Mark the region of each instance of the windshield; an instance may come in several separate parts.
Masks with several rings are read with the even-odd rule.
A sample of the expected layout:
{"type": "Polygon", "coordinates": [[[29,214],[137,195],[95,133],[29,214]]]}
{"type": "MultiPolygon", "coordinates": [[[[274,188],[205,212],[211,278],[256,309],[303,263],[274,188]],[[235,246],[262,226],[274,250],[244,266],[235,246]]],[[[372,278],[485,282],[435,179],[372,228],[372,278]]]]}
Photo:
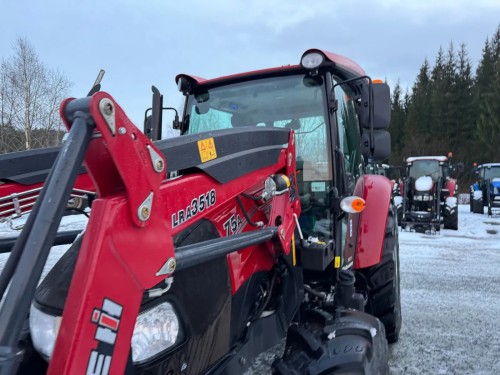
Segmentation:
{"type": "Polygon", "coordinates": [[[250,126],[285,127],[293,129],[296,135],[297,162],[303,170],[303,178],[307,181],[332,179],[328,161],[327,138],[324,113],[324,87],[322,82],[314,81],[301,75],[277,77],[255,80],[218,87],[202,92],[191,95],[188,99],[187,113],[189,120],[187,133],[197,133],[212,130],[235,127],[250,126]]]}
{"type": "Polygon", "coordinates": [[[498,167],[488,167],[484,168],[484,178],[487,179],[500,178],[500,166],[496,166],[498,167]]]}
{"type": "Polygon", "coordinates": [[[416,179],[422,176],[430,176],[434,182],[441,176],[441,169],[440,162],[436,160],[418,160],[413,162],[413,163],[409,168],[409,177],[416,179]]]}
{"type": "Polygon", "coordinates": [[[289,128],[295,131],[297,159],[297,182],[301,201],[302,213],[299,220],[303,232],[306,237],[311,236],[320,238],[325,242],[333,238],[332,211],[329,202],[333,184],[331,163],[329,159],[331,154],[328,147],[325,90],[323,80],[319,78],[314,79],[300,75],[290,75],[290,76],[266,78],[222,86],[195,93],[188,97],[186,116],[188,120],[187,133],[197,133],[212,130],[236,127],[253,126],[289,128]]]}

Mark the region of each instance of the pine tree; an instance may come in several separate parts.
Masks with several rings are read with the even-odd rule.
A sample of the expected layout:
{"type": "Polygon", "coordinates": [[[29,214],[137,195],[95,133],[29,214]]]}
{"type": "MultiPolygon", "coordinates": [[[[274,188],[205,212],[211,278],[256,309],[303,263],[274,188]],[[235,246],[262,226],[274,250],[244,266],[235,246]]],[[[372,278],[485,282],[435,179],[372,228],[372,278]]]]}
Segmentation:
{"type": "Polygon", "coordinates": [[[406,115],[406,109],[404,108],[404,104],[402,96],[402,92],[399,80],[393,90],[392,97],[392,102],[391,106],[392,110],[390,132],[391,130],[391,140],[392,144],[391,163],[393,164],[399,162],[403,156],[404,145],[403,136],[405,131],[406,115]]]}
{"type": "Polygon", "coordinates": [[[405,147],[404,153],[404,157],[421,155],[425,154],[425,145],[429,139],[428,134],[430,127],[430,81],[429,62],[425,59],[414,84],[411,95],[409,98],[407,120],[405,127],[405,134],[403,138],[405,147]]]}
{"type": "Polygon", "coordinates": [[[455,99],[455,107],[453,108],[452,119],[451,146],[456,157],[467,165],[472,165],[472,155],[474,151],[474,119],[477,113],[477,109],[473,100],[473,86],[472,67],[464,44],[462,44],[457,56],[457,69],[455,77],[455,87],[454,91],[455,99]]]}
{"type": "Polygon", "coordinates": [[[476,73],[476,81],[474,97],[478,110],[475,133],[478,139],[478,148],[482,152],[478,156],[479,162],[500,162],[500,154],[496,140],[500,137],[500,105],[499,101],[500,89],[500,25],[490,43],[487,40],[483,49],[483,54],[476,73]]]}
{"type": "Polygon", "coordinates": [[[427,144],[427,153],[432,154],[445,154],[450,148],[450,134],[452,130],[451,117],[455,106],[454,79],[456,63],[455,63],[453,43],[450,43],[446,59],[442,48],[439,49],[435,64],[431,74],[431,89],[430,108],[431,116],[429,132],[430,135],[427,144]]]}

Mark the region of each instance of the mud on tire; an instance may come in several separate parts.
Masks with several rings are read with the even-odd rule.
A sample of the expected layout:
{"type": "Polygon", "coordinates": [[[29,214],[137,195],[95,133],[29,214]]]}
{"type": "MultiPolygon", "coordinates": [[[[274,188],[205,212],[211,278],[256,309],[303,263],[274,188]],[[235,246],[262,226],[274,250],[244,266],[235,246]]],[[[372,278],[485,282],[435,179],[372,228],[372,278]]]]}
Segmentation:
{"type": "Polygon", "coordinates": [[[382,259],[379,264],[358,271],[356,275],[356,286],[357,290],[365,294],[367,301],[365,308],[366,312],[375,316],[381,320],[385,327],[386,336],[389,343],[394,343],[398,341],[402,321],[401,314],[400,285],[398,228],[395,216],[394,210],[391,206],[387,220],[382,259]]]}
{"type": "Polygon", "coordinates": [[[354,310],[341,310],[338,315],[331,323],[318,327],[303,325],[292,325],[288,332],[285,353],[283,357],[275,361],[272,366],[272,374],[279,375],[332,375],[336,374],[365,375],[384,375],[389,373],[388,364],[388,345],[385,336],[384,326],[377,318],[362,312],[354,310]]]}

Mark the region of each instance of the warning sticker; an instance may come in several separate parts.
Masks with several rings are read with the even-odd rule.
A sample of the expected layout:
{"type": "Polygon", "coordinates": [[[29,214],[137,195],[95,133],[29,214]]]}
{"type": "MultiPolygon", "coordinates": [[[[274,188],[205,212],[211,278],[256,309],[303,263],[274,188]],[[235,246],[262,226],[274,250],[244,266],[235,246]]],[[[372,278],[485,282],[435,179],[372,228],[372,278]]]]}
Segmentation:
{"type": "Polygon", "coordinates": [[[334,268],[340,268],[340,260],[341,262],[340,256],[335,256],[334,261],[334,268]]]}
{"type": "Polygon", "coordinates": [[[206,162],[214,159],[217,158],[216,148],[215,147],[214,138],[207,138],[209,139],[200,140],[198,141],[198,145],[200,156],[201,162],[206,162]]]}

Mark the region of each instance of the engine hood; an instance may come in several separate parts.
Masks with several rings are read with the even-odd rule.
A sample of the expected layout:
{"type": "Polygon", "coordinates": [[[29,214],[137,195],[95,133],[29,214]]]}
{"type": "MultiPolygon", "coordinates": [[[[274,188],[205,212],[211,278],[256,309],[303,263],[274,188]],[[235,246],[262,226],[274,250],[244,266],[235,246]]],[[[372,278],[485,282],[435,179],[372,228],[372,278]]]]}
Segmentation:
{"type": "Polygon", "coordinates": [[[491,180],[491,186],[495,188],[500,188],[500,178],[495,178],[491,180]]]}
{"type": "Polygon", "coordinates": [[[429,176],[422,176],[418,178],[417,178],[415,182],[415,190],[418,192],[426,192],[431,191],[434,185],[434,184],[431,177],[429,176]]]}

